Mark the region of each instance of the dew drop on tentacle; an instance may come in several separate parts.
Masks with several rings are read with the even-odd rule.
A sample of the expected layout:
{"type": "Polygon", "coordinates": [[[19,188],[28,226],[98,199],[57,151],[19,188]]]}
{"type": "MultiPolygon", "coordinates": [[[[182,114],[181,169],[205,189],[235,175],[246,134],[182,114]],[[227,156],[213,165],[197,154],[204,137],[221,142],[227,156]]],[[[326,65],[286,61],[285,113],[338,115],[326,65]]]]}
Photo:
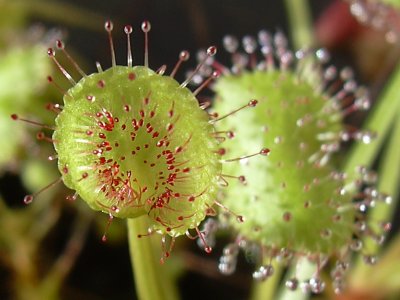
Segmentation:
{"type": "Polygon", "coordinates": [[[74,195],[70,195],[66,196],[66,200],[73,202],[77,200],[75,199],[77,199],[78,195],[77,193],[72,194],[74,195]]]}
{"type": "Polygon", "coordinates": [[[105,230],[101,239],[103,243],[104,242],[107,242],[107,233],[109,229],[109,228],[111,225],[114,217],[113,217],[112,213],[109,213],[109,217],[107,222],[105,230]]]}
{"type": "Polygon", "coordinates": [[[79,65],[69,54],[65,49],[65,45],[63,41],[57,39],[56,44],[57,49],[62,51],[67,58],[68,60],[73,66],[80,74],[83,77],[87,76],[85,72],[83,71],[79,65]]]}
{"type": "Polygon", "coordinates": [[[143,21],[141,25],[141,28],[144,33],[145,40],[144,43],[144,66],[147,67],[148,67],[148,33],[151,29],[151,25],[149,21],[145,20],[147,21],[143,21]]]}
{"type": "Polygon", "coordinates": [[[55,180],[39,190],[40,191],[35,192],[34,194],[26,195],[23,200],[24,204],[28,204],[32,203],[35,198],[39,195],[56,185],[62,181],[62,178],[59,178],[55,180]]]}
{"type": "Polygon", "coordinates": [[[24,204],[28,204],[32,203],[34,197],[32,196],[34,195],[26,195],[23,200],[24,204]]]}
{"type": "Polygon", "coordinates": [[[51,111],[57,114],[61,112],[63,108],[63,106],[57,103],[50,103],[46,104],[45,108],[49,111],[51,111]]]}
{"type": "Polygon", "coordinates": [[[48,55],[53,61],[64,76],[73,86],[77,84],[76,83],[74,79],[72,77],[59,62],[56,57],[55,50],[52,48],[48,48],[47,53],[48,55]]]}
{"type": "Polygon", "coordinates": [[[52,76],[48,76],[47,79],[48,83],[52,84],[62,95],[67,95],[66,90],[63,89],[59,84],[55,82],[52,76]]]}
{"type": "Polygon", "coordinates": [[[219,262],[218,268],[220,272],[224,275],[230,275],[234,273],[236,269],[237,265],[237,261],[239,252],[239,248],[237,244],[233,243],[231,243],[224,247],[223,251],[223,255],[220,257],[219,262]]]}
{"type": "MultiPolygon", "coordinates": [[[[219,202],[215,200],[214,202],[217,206],[221,208],[225,211],[231,215],[235,217],[235,218],[238,223],[242,223],[246,221],[245,220],[244,216],[237,214],[231,210],[230,209],[219,202]]],[[[244,176],[239,176],[242,177],[244,176]]]]}
{"type": "Polygon", "coordinates": [[[113,22],[109,20],[107,20],[104,25],[104,27],[108,35],[109,45],[111,54],[112,66],[113,67],[117,66],[116,65],[116,62],[114,46],[112,35],[113,27],[113,22]]]}
{"type": "Polygon", "coordinates": [[[162,65],[159,69],[157,69],[156,73],[160,75],[164,75],[165,71],[166,71],[167,67],[166,65],[162,65]]]}
{"type": "Polygon", "coordinates": [[[251,99],[247,104],[240,107],[231,111],[228,113],[222,116],[211,120],[212,123],[215,123],[224,119],[232,115],[233,115],[238,112],[245,109],[246,108],[250,107],[254,107],[256,106],[258,102],[256,99],[251,99]]]}
{"type": "Polygon", "coordinates": [[[259,152],[252,154],[247,155],[236,158],[228,159],[223,160],[224,163],[239,161],[247,159],[251,157],[259,155],[264,156],[268,156],[270,152],[270,149],[266,148],[262,148],[259,152]]]}
{"type": "Polygon", "coordinates": [[[293,291],[297,290],[298,286],[299,286],[299,282],[297,278],[292,278],[290,279],[285,282],[285,286],[290,290],[293,291]]]}
{"type": "Polygon", "coordinates": [[[271,265],[263,265],[265,266],[261,266],[255,271],[254,271],[252,275],[255,280],[260,281],[264,281],[270,277],[274,274],[274,267],[271,265]]]}
{"type": "Polygon", "coordinates": [[[321,280],[321,279],[317,277],[314,277],[309,280],[309,284],[312,292],[316,294],[319,294],[323,292],[325,288],[325,282],[321,280]]]}
{"type": "Polygon", "coordinates": [[[204,64],[206,64],[207,59],[211,58],[212,57],[216,54],[217,50],[217,47],[215,46],[209,46],[211,47],[207,48],[206,54],[203,59],[199,62],[194,71],[191,72],[188,76],[186,80],[182,83],[181,82],[181,87],[186,87],[188,84],[199,71],[204,64]]]}
{"type": "Polygon", "coordinates": [[[131,25],[127,25],[124,27],[124,31],[127,36],[127,65],[128,67],[132,67],[133,61],[132,51],[131,46],[131,35],[133,31],[133,29],[131,25]]]}
{"type": "Polygon", "coordinates": [[[36,135],[37,140],[40,141],[45,141],[52,144],[56,143],[56,141],[46,136],[44,132],[38,132],[36,135]]]}
{"type": "Polygon", "coordinates": [[[18,115],[16,114],[12,114],[11,117],[12,120],[17,121],[21,121],[27,123],[27,124],[39,127],[46,129],[54,130],[56,129],[52,126],[51,126],[37,122],[33,120],[25,119],[27,118],[22,118],[18,115]]]}
{"type": "Polygon", "coordinates": [[[212,248],[207,242],[206,237],[205,239],[205,234],[202,232],[197,228],[195,228],[199,239],[201,242],[203,246],[204,251],[209,254],[212,252],[212,248]]]}
{"type": "Polygon", "coordinates": [[[56,154],[48,156],[48,158],[46,158],[50,161],[54,161],[57,160],[58,156],[59,155],[56,154]]]}
{"type": "Polygon", "coordinates": [[[220,72],[218,71],[213,71],[213,73],[206,79],[203,82],[193,93],[194,95],[198,95],[203,89],[209,85],[211,81],[219,77],[220,76],[220,72]]]}
{"type": "Polygon", "coordinates": [[[236,37],[231,35],[226,35],[223,39],[223,46],[226,51],[232,54],[236,52],[239,46],[239,43],[236,37]]]}
{"type": "Polygon", "coordinates": [[[182,63],[186,61],[190,58],[190,53],[186,50],[184,50],[180,52],[179,56],[178,61],[174,67],[170,75],[173,79],[174,77],[178,71],[182,63]]]}

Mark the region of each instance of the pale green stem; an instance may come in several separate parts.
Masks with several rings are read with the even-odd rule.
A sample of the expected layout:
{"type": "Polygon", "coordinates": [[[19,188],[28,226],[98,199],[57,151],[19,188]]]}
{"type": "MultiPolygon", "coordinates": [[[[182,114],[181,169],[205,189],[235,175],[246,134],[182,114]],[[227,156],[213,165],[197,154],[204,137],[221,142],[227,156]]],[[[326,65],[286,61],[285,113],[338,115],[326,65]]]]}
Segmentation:
{"type": "MultiPolygon", "coordinates": [[[[399,187],[398,185],[399,179],[400,155],[398,149],[400,142],[400,120],[399,116],[400,110],[400,64],[398,64],[391,77],[377,101],[373,110],[369,115],[365,123],[364,128],[377,133],[378,135],[367,148],[366,146],[358,143],[353,146],[343,169],[347,173],[354,172],[355,168],[361,165],[366,167],[370,167],[381,149],[386,137],[389,133],[391,125],[395,122],[395,127],[392,132],[388,147],[383,155],[379,175],[379,190],[394,195],[393,200],[397,196],[399,187]]],[[[357,260],[351,275],[351,280],[353,285],[357,285],[357,281],[368,279],[368,272],[371,272],[370,268],[367,268],[360,257],[357,260]]],[[[375,221],[384,220],[391,220],[394,204],[386,207],[379,205],[371,212],[370,219],[375,221]]],[[[377,251],[378,247],[368,240],[364,240],[365,245],[364,249],[373,253],[377,251]]]]}
{"type": "Polygon", "coordinates": [[[178,295],[174,285],[171,281],[171,277],[168,273],[166,267],[160,263],[161,252],[155,248],[152,240],[152,236],[147,236],[138,238],[138,235],[147,233],[149,225],[147,216],[148,215],[132,219],[128,219],[128,235],[130,254],[134,275],[136,286],[136,290],[139,300],[174,300],[178,299],[178,295]]]}
{"type": "MultiPolygon", "coordinates": [[[[393,130],[391,134],[388,146],[383,153],[382,162],[378,171],[379,179],[378,190],[392,196],[392,201],[391,205],[382,204],[374,208],[371,212],[370,218],[375,221],[391,220],[395,211],[397,199],[399,192],[400,164],[400,153],[399,149],[400,143],[400,106],[397,110],[397,114],[393,130]]],[[[374,252],[380,248],[376,243],[372,243],[367,249],[374,252]]]]}
{"type": "MultiPolygon", "coordinates": [[[[397,205],[397,200],[399,193],[400,165],[400,153],[399,149],[400,141],[400,105],[397,110],[397,114],[394,127],[390,137],[389,144],[382,157],[382,162],[378,173],[379,175],[378,191],[387,193],[392,196],[393,201],[390,205],[380,204],[373,209],[369,217],[373,222],[388,221],[393,218],[393,214],[397,205]]],[[[353,284],[357,285],[359,280],[363,281],[368,278],[368,273],[371,271],[369,266],[368,266],[363,262],[362,258],[358,258],[357,262],[353,270],[351,277],[353,284]]],[[[364,250],[369,254],[378,254],[380,247],[378,244],[370,239],[364,239],[364,250]]],[[[359,284],[367,284],[363,282],[359,284]]]]}
{"type": "Polygon", "coordinates": [[[356,167],[361,165],[366,167],[370,167],[377,155],[389,131],[391,125],[395,117],[399,115],[400,99],[400,63],[394,71],[394,72],[382,93],[375,104],[366,121],[363,127],[378,134],[376,138],[372,140],[368,146],[358,143],[355,144],[348,155],[348,158],[344,166],[343,171],[347,173],[353,173],[356,167]]]}
{"type": "Polygon", "coordinates": [[[283,271],[283,267],[275,262],[272,263],[272,264],[274,268],[274,272],[273,276],[272,276],[263,282],[257,282],[253,284],[252,292],[251,297],[252,300],[270,300],[275,299],[275,291],[280,279],[281,275],[283,271]]]}
{"type": "MultiPolygon", "coordinates": [[[[285,281],[291,278],[295,278],[299,281],[299,285],[303,281],[310,279],[315,273],[317,268],[315,264],[310,263],[307,258],[300,258],[296,266],[291,268],[288,272],[285,278],[285,281]]],[[[299,286],[295,291],[288,290],[285,286],[282,286],[276,299],[283,300],[298,300],[306,299],[310,296],[308,293],[304,293],[299,286]]]]}
{"type": "Polygon", "coordinates": [[[313,32],[311,12],[310,12],[308,0],[285,0],[286,10],[288,17],[291,36],[295,49],[298,49],[313,46],[315,43],[313,32]]]}
{"type": "MultiPolygon", "coordinates": [[[[400,63],[395,69],[393,74],[366,121],[364,128],[375,132],[379,135],[367,146],[358,143],[353,146],[343,170],[347,173],[353,173],[355,168],[361,165],[369,168],[378,154],[394,120],[396,118],[396,126],[393,131],[389,146],[383,157],[383,163],[381,167],[379,189],[388,193],[397,194],[399,173],[399,156],[398,149],[400,133],[399,132],[400,91],[398,88],[400,85],[400,63]]],[[[373,211],[369,219],[378,220],[391,220],[393,206],[388,207],[378,206],[373,211]]],[[[352,278],[363,278],[362,274],[370,271],[365,265],[359,257],[354,268],[352,278]]],[[[365,239],[365,250],[373,252],[377,250],[377,246],[373,245],[371,241],[365,239]]]]}

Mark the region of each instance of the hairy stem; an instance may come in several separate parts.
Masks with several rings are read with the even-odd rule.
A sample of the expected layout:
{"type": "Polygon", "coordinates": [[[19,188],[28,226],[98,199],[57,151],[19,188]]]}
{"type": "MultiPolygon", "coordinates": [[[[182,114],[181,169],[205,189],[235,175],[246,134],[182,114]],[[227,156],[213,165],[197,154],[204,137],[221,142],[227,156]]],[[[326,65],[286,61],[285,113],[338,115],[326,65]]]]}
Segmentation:
{"type": "Polygon", "coordinates": [[[270,300],[275,299],[276,289],[278,285],[281,275],[283,271],[283,267],[275,262],[272,263],[272,264],[274,268],[274,274],[264,282],[258,282],[253,285],[252,293],[251,298],[253,300],[270,300]]]}
{"type": "Polygon", "coordinates": [[[288,16],[291,35],[295,50],[296,49],[313,46],[315,43],[313,34],[311,12],[310,12],[308,0],[285,0],[286,10],[288,16]]]}
{"type": "Polygon", "coordinates": [[[171,277],[167,273],[166,266],[160,264],[160,257],[161,253],[155,250],[151,235],[138,238],[138,235],[147,233],[148,229],[148,225],[147,216],[143,216],[138,218],[128,219],[128,236],[131,260],[135,279],[137,296],[141,300],[173,300],[178,299],[177,291],[171,281],[171,277]]]}
{"type": "MultiPolygon", "coordinates": [[[[299,281],[299,285],[301,281],[308,280],[315,272],[316,267],[315,264],[310,263],[307,258],[303,258],[299,260],[296,266],[291,268],[287,273],[285,277],[285,281],[295,276],[299,281]]],[[[300,300],[309,298],[309,294],[302,291],[300,287],[297,288],[297,290],[293,291],[288,290],[285,286],[282,286],[276,299],[283,300],[300,300]]]]}
{"type": "Polygon", "coordinates": [[[400,91],[398,87],[400,86],[400,63],[394,71],[388,83],[375,104],[374,108],[370,113],[363,127],[379,134],[367,147],[357,142],[353,147],[348,155],[348,158],[343,168],[344,172],[349,173],[353,172],[356,167],[362,165],[366,167],[370,167],[377,155],[390,129],[390,126],[395,118],[398,114],[400,109],[400,91]]]}
{"type": "MultiPolygon", "coordinates": [[[[397,206],[397,200],[399,193],[400,163],[400,153],[398,150],[400,143],[400,105],[397,110],[397,115],[395,121],[395,125],[391,133],[387,148],[384,152],[382,158],[382,162],[379,169],[379,182],[378,187],[379,191],[387,193],[392,196],[393,201],[390,205],[380,204],[376,206],[369,217],[371,220],[380,221],[391,220],[397,206]]],[[[353,270],[351,278],[352,284],[356,285],[364,285],[368,284],[369,273],[371,272],[370,267],[365,264],[361,258],[359,258],[353,270]]],[[[365,252],[371,254],[378,254],[380,248],[378,244],[370,239],[363,240],[365,252]]]]}

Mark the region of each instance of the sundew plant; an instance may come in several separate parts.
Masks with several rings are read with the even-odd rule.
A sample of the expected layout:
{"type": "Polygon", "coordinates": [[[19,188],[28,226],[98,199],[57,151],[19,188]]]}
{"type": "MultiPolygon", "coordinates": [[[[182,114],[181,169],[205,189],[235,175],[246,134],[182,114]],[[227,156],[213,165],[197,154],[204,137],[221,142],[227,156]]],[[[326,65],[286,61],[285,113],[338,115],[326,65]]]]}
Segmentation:
{"type": "Polygon", "coordinates": [[[6,299],[304,299],[394,299],[400,295],[399,241],[396,222],[400,157],[397,148],[400,141],[398,51],[399,22],[396,1],[324,1],[288,0],[277,3],[270,1],[247,3],[243,1],[121,1],[117,4],[36,0],[35,4],[23,0],[16,2],[0,2],[0,14],[5,15],[0,24],[0,104],[2,141],[6,156],[1,159],[0,254],[2,280],[0,297],[6,299]]]}

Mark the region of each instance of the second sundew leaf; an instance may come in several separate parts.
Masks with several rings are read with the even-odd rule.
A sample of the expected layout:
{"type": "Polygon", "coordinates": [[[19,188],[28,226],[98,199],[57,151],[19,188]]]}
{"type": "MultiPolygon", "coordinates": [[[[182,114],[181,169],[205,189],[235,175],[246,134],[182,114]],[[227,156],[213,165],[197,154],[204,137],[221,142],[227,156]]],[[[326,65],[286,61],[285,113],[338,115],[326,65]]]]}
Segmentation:
{"type": "Polygon", "coordinates": [[[339,213],[337,206],[343,207],[350,203],[351,195],[340,195],[338,192],[343,185],[342,181],[332,178],[335,170],[331,164],[325,162],[330,154],[321,152],[322,141],[317,138],[325,135],[338,136],[343,129],[340,113],[337,108],[324,97],[315,93],[313,88],[304,82],[299,82],[298,78],[290,72],[275,71],[271,72],[256,71],[243,73],[239,76],[227,76],[219,79],[215,87],[218,96],[216,107],[223,110],[232,103],[240,103],[241,99],[255,98],[260,101],[256,109],[245,111],[227,118],[223,126],[237,133],[238,138],[226,141],[227,155],[235,156],[259,145],[268,145],[271,151],[268,159],[256,159],[240,164],[225,164],[223,173],[232,174],[243,174],[246,178],[246,184],[232,182],[226,192],[227,196],[225,200],[228,207],[247,216],[245,224],[233,224],[248,238],[257,240],[266,245],[277,245],[290,248],[300,252],[318,252],[326,254],[339,249],[351,239],[354,211],[348,210],[339,213]],[[340,223],[334,218],[341,218],[340,223]]]}
{"type": "Polygon", "coordinates": [[[36,94],[43,93],[46,86],[45,82],[38,82],[31,79],[35,77],[44,77],[51,72],[51,62],[42,54],[45,50],[45,46],[40,44],[34,45],[27,43],[19,46],[14,45],[9,47],[8,51],[4,52],[0,52],[0,115],[2,120],[0,124],[0,133],[2,137],[0,144],[2,151],[0,158],[0,173],[9,168],[13,168],[21,157],[26,145],[28,139],[26,134],[22,128],[16,128],[8,116],[17,110],[26,113],[30,113],[38,107],[38,98],[36,94]]]}
{"type": "Polygon", "coordinates": [[[328,53],[322,49],[313,52],[309,50],[293,53],[287,49],[287,40],[281,32],[273,35],[261,30],[257,39],[248,35],[243,38],[244,53],[239,50],[239,43],[232,35],[224,38],[225,49],[231,53],[233,65],[227,68],[219,62],[210,62],[212,66],[219,68],[222,74],[212,86],[216,93],[215,111],[224,111],[247,99],[258,99],[258,105],[254,109],[240,111],[227,118],[219,119],[217,125],[232,132],[223,144],[225,157],[236,157],[261,147],[267,147],[271,150],[267,159],[242,159],[238,162],[227,159],[221,174],[235,174],[240,180],[231,180],[227,189],[222,190],[224,205],[237,214],[243,215],[245,222],[239,225],[234,218],[222,218],[221,222],[235,229],[237,233],[236,241],[226,246],[220,259],[219,270],[225,274],[230,274],[235,270],[238,251],[243,249],[258,258],[259,268],[252,274],[256,280],[265,280],[274,274],[274,268],[270,260],[283,261],[287,264],[295,264],[304,257],[315,265],[315,274],[301,284],[296,276],[285,282],[288,288],[295,291],[300,285],[305,292],[322,293],[326,285],[319,274],[329,258],[337,261],[331,271],[335,291],[341,291],[352,251],[362,251],[366,263],[373,264],[377,259],[363,251],[362,237],[372,238],[378,245],[382,242],[385,229],[381,226],[371,226],[366,223],[366,212],[374,206],[377,201],[385,202],[387,197],[373,188],[377,175],[360,166],[345,173],[338,171],[333,158],[338,156],[343,141],[356,140],[368,144],[374,136],[373,132],[359,130],[344,124],[344,118],[355,111],[367,109],[370,103],[365,88],[356,85],[349,67],[338,71],[334,66],[322,67],[328,60],[328,53]],[[259,46],[261,53],[256,53],[259,46]]]}

